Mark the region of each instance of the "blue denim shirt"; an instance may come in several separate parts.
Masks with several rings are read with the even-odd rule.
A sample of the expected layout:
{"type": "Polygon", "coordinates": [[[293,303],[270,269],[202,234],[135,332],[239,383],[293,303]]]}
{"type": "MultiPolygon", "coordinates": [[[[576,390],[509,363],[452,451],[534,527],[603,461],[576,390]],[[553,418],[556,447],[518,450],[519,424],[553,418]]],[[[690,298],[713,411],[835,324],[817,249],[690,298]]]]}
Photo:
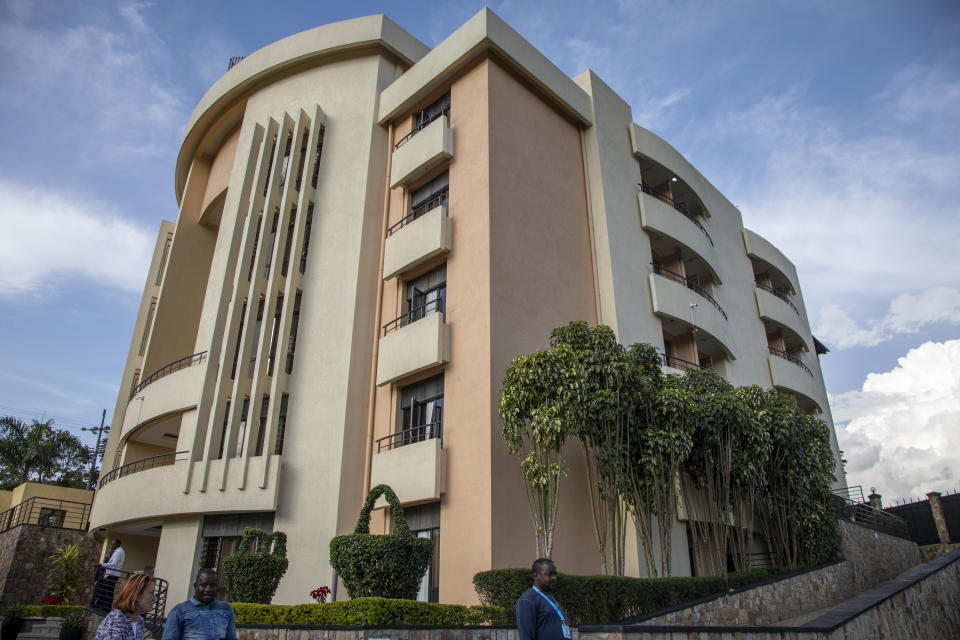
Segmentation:
{"type": "Polygon", "coordinates": [[[230,604],[215,600],[206,606],[192,596],[190,599],[176,605],[171,611],[166,620],[162,640],[215,640],[223,638],[227,640],[237,640],[234,612],[230,604]]]}

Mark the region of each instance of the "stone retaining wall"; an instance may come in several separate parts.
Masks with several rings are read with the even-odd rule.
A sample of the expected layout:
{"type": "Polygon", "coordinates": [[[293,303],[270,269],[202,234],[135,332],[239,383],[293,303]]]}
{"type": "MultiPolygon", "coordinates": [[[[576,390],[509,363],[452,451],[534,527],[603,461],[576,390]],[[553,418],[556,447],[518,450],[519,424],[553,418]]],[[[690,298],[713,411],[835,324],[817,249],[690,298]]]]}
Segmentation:
{"type": "Polygon", "coordinates": [[[855,592],[861,592],[895,577],[921,563],[920,549],[915,542],[875,531],[861,525],[842,520],[839,522],[842,542],[843,556],[852,568],[855,592]]]}
{"type": "Polygon", "coordinates": [[[14,602],[25,604],[38,604],[46,589],[50,558],[57,548],[69,544],[78,543],[84,554],[85,565],[75,603],[86,604],[90,599],[95,565],[98,558],[99,546],[87,537],[86,532],[73,529],[63,529],[30,525],[20,525],[0,533],[0,608],[14,602]]]}

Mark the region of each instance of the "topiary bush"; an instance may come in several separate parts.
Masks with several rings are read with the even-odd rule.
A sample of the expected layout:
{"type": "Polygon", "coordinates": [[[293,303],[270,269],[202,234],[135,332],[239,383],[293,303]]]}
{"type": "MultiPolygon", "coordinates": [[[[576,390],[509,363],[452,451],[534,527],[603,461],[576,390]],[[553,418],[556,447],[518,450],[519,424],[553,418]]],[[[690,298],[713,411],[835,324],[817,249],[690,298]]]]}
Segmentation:
{"type": "MultiPolygon", "coordinates": [[[[603,624],[616,622],[678,604],[748,585],[781,573],[784,569],[771,568],[741,573],[731,573],[725,578],[721,576],[705,577],[636,578],[596,575],[586,576],[559,574],[555,594],[572,624],[603,624]]],[[[477,573],[473,581],[477,593],[483,604],[502,607],[508,624],[515,624],[514,605],[523,592],[532,586],[532,574],[529,568],[499,569],[477,573]]]]}
{"type": "Polygon", "coordinates": [[[223,574],[225,586],[231,600],[254,603],[269,604],[288,566],[288,560],[286,556],[286,534],[282,532],[269,533],[249,527],[244,527],[238,550],[223,560],[223,574]],[[258,552],[253,552],[251,548],[255,540],[258,541],[258,552]]]}
{"type": "Polygon", "coordinates": [[[369,492],[352,535],[334,537],[330,544],[330,563],[342,579],[351,598],[372,597],[386,598],[415,599],[422,578],[427,568],[433,549],[433,540],[413,536],[403,516],[403,510],[395,494],[389,486],[380,484],[369,492]],[[376,501],[380,496],[384,497],[391,507],[394,525],[393,533],[386,535],[370,535],[369,530],[370,514],[376,501]]]}
{"type": "Polygon", "coordinates": [[[240,603],[230,603],[235,612],[237,624],[280,625],[407,625],[430,626],[452,626],[505,624],[504,609],[493,606],[469,606],[419,602],[412,600],[363,597],[345,601],[322,604],[306,604],[289,606],[240,603]]]}

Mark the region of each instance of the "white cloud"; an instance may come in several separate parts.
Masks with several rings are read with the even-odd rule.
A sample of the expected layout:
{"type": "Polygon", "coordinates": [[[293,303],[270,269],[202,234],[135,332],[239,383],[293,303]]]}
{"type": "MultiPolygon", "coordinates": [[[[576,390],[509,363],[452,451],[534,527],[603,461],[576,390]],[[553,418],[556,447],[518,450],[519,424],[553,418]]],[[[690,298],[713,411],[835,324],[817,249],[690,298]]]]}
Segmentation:
{"type": "Polygon", "coordinates": [[[0,180],[0,224],[4,232],[0,235],[0,298],[12,298],[24,295],[43,295],[63,284],[85,281],[129,292],[141,292],[155,240],[151,233],[134,225],[104,204],[77,196],[27,187],[0,180]]]}
{"type": "Polygon", "coordinates": [[[960,291],[951,287],[942,286],[932,288],[917,294],[902,294],[892,301],[886,314],[881,319],[859,323],[837,304],[827,304],[820,308],[818,325],[815,331],[819,338],[830,343],[839,350],[859,346],[871,347],[887,341],[899,335],[915,334],[928,325],[942,322],[960,326],[960,291]]]}
{"type": "Polygon", "coordinates": [[[91,152],[109,155],[157,155],[173,153],[187,115],[181,87],[165,79],[164,68],[170,64],[170,55],[163,40],[147,25],[142,14],[148,4],[122,4],[114,15],[94,11],[89,23],[67,27],[39,26],[32,21],[28,12],[11,11],[9,20],[0,22],[0,82],[5,88],[0,97],[0,106],[24,111],[58,129],[61,143],[68,144],[74,139],[83,140],[82,146],[91,152]]]}
{"type": "Polygon", "coordinates": [[[921,496],[930,490],[947,491],[956,487],[960,478],[960,388],[960,339],[943,342],[926,342],[899,358],[897,366],[889,372],[868,374],[861,390],[846,392],[829,398],[837,426],[838,438],[847,460],[847,481],[850,486],[876,487],[889,505],[895,499],[921,496]]]}

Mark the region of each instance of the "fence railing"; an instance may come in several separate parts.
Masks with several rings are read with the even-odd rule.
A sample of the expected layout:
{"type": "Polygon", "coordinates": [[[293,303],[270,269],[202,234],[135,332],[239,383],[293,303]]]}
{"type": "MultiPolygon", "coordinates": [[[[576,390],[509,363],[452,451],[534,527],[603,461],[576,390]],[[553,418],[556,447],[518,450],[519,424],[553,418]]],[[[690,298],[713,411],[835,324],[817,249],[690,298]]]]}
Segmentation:
{"type": "Polygon", "coordinates": [[[832,493],[836,496],[838,496],[854,503],[865,503],[867,502],[864,495],[862,485],[842,487],[832,490],[832,493]]]}
{"type": "Polygon", "coordinates": [[[98,487],[102,489],[105,485],[121,477],[158,467],[173,465],[175,462],[185,460],[189,450],[157,455],[131,462],[111,470],[100,479],[98,487]]]}
{"type": "Polygon", "coordinates": [[[693,213],[690,212],[685,202],[678,202],[666,195],[654,192],[649,186],[642,182],[638,184],[642,192],[660,200],[672,207],[683,215],[700,229],[707,238],[711,245],[714,246],[712,239],[706,229],[693,213]]]}
{"type": "Polygon", "coordinates": [[[60,529],[87,530],[90,511],[90,504],[86,503],[39,497],[32,497],[5,511],[0,514],[0,532],[22,525],[34,525],[60,529]]]}
{"type": "Polygon", "coordinates": [[[450,107],[449,105],[442,110],[417,125],[407,134],[395,144],[394,148],[397,149],[423,129],[437,119],[449,113],[450,107]]]}
{"type": "Polygon", "coordinates": [[[847,520],[880,532],[906,539],[910,539],[907,524],[905,520],[884,511],[877,509],[866,503],[858,503],[841,495],[834,493],[833,498],[838,518],[847,520]]]}
{"type": "Polygon", "coordinates": [[[245,56],[234,56],[229,58],[228,65],[228,71],[234,66],[247,57],[245,56]]]}
{"type": "Polygon", "coordinates": [[[653,272],[656,274],[683,285],[699,294],[710,302],[721,314],[726,321],[728,319],[727,315],[717,301],[707,292],[706,292],[696,280],[682,276],[682,275],[665,268],[657,262],[652,262],[653,272]]]}
{"type": "Polygon", "coordinates": [[[671,355],[663,354],[664,365],[678,369],[685,369],[692,368],[704,370],[708,370],[711,368],[671,355]]]}
{"type": "MultiPolygon", "coordinates": [[[[114,597],[120,587],[134,572],[110,569],[109,571],[115,575],[105,575],[103,579],[95,583],[90,604],[86,609],[100,616],[105,616],[111,611],[114,597]]],[[[151,609],[143,615],[146,629],[150,631],[153,638],[158,639],[162,637],[164,624],[164,614],[169,585],[167,580],[154,576],[156,582],[154,603],[151,609]]]]}
{"type": "Polygon", "coordinates": [[[769,352],[772,354],[787,360],[800,367],[804,370],[811,376],[813,376],[812,371],[796,356],[786,351],[778,349],[768,345],[769,352]]]}
{"type": "Polygon", "coordinates": [[[795,312],[799,316],[800,314],[798,308],[794,304],[787,296],[787,295],[780,290],[768,285],[756,281],[756,286],[761,289],[769,292],[787,303],[795,312]]]}
{"type": "Polygon", "coordinates": [[[403,218],[389,227],[387,234],[388,237],[403,227],[437,207],[446,204],[448,197],[448,190],[444,189],[426,201],[422,203],[415,208],[403,218]]]}
{"type": "Polygon", "coordinates": [[[443,298],[436,298],[419,307],[414,308],[382,326],[385,337],[391,332],[434,313],[441,313],[443,310],[443,298]]]}
{"type": "Polygon", "coordinates": [[[129,398],[131,400],[142,390],[157,380],[165,376],[193,365],[201,363],[206,357],[207,351],[203,351],[179,359],[166,365],[145,378],[131,390],[129,398]]]}
{"type": "Polygon", "coordinates": [[[442,446],[442,421],[439,421],[416,426],[391,435],[377,439],[377,452],[394,449],[406,445],[424,441],[436,438],[440,438],[442,446]]]}

